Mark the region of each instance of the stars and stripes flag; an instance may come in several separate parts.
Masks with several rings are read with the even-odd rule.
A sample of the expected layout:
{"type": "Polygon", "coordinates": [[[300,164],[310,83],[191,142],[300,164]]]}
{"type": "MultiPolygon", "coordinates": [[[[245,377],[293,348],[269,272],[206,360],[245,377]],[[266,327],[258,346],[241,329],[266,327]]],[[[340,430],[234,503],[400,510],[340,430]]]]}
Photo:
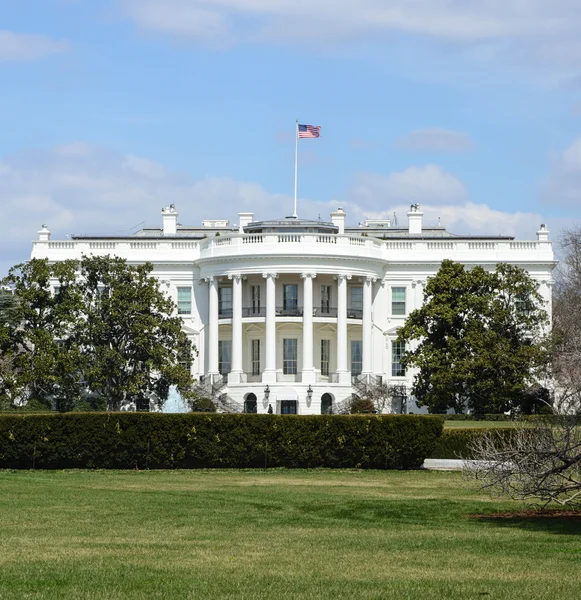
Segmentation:
{"type": "Polygon", "coordinates": [[[298,124],[298,138],[316,138],[320,137],[320,132],[321,126],[317,126],[301,124],[298,124]]]}

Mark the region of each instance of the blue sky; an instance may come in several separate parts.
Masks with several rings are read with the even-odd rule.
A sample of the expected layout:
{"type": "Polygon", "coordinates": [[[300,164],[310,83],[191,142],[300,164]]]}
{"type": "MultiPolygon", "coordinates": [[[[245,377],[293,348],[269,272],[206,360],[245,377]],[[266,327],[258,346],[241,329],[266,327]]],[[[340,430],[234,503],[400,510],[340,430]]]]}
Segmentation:
{"type": "Polygon", "coordinates": [[[321,139],[300,141],[299,216],[324,218],[339,205],[345,207],[350,223],[396,213],[402,223],[409,203],[420,202],[429,223],[440,219],[454,233],[500,233],[531,239],[542,221],[554,233],[581,220],[581,6],[577,0],[524,0],[512,4],[491,0],[152,0],[4,0],[0,4],[0,202],[5,233],[0,240],[0,274],[29,256],[30,244],[42,222],[48,224],[55,240],[71,233],[122,233],[142,222],[159,224],[161,206],[176,203],[182,224],[199,223],[202,218],[228,218],[235,223],[238,211],[254,210],[257,219],[281,216],[292,212],[294,120],[322,126],[321,139]]]}

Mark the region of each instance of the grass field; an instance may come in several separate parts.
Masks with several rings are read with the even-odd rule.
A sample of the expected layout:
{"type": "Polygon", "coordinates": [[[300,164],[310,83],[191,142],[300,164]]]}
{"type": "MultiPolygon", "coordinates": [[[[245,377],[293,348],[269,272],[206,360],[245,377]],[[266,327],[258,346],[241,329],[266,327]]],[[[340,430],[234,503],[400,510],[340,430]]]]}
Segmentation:
{"type": "Polygon", "coordinates": [[[581,522],[561,519],[477,519],[468,515],[516,509],[521,505],[490,499],[466,486],[460,473],[375,471],[211,471],[87,472],[0,471],[0,599],[201,599],[399,599],[578,599],[581,595],[581,522]]]}

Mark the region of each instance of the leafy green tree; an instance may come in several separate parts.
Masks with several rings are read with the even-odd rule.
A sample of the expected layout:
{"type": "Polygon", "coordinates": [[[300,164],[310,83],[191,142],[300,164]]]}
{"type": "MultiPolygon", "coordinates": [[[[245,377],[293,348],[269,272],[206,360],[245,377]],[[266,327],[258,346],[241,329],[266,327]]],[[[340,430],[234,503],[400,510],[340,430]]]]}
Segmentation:
{"type": "Polygon", "coordinates": [[[83,356],[81,363],[84,382],[92,392],[107,400],[109,410],[119,410],[125,403],[132,402],[139,406],[149,403],[150,398],[160,406],[166,400],[171,386],[175,385],[183,396],[190,396],[193,382],[187,365],[191,362],[193,348],[182,328],[182,321],[176,314],[175,303],[160,290],[158,281],[150,276],[153,266],[149,263],[136,266],[128,265],[123,258],[108,257],[85,257],[79,262],[80,276],[78,285],[86,317],[76,331],[75,340],[83,356]]]}
{"type": "Polygon", "coordinates": [[[46,260],[34,259],[10,269],[9,274],[1,283],[11,289],[13,298],[4,309],[0,327],[0,341],[3,359],[0,365],[0,382],[3,394],[13,403],[26,403],[32,399],[49,409],[59,397],[70,399],[77,398],[80,392],[79,373],[78,367],[80,355],[75,345],[69,341],[80,315],[81,303],[75,284],[76,261],[65,261],[52,265],[46,260]]]}
{"type": "Polygon", "coordinates": [[[429,280],[425,289],[423,306],[410,314],[398,336],[398,341],[405,342],[407,350],[404,356],[405,366],[418,368],[412,391],[420,406],[427,406],[430,412],[444,412],[450,408],[459,413],[469,410],[477,414],[502,412],[518,406],[526,390],[536,383],[537,370],[547,363],[547,354],[543,341],[544,327],[547,323],[547,316],[535,283],[524,269],[506,264],[498,264],[494,272],[489,272],[481,267],[467,268],[460,264],[446,259],[437,274],[429,280]]]}

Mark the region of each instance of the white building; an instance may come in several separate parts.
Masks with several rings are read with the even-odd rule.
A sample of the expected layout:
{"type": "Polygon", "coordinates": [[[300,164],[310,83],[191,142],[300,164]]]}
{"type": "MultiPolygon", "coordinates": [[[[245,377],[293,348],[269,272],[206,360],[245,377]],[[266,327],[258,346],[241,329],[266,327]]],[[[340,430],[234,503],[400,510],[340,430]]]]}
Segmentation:
{"type": "MultiPolygon", "coordinates": [[[[524,267],[538,283],[550,311],[551,273],[555,263],[547,229],[542,224],[534,241],[516,241],[510,237],[452,235],[443,227],[424,226],[418,205],[409,208],[407,228],[398,227],[389,221],[368,221],[355,227],[345,225],[346,213],[340,208],[331,214],[331,222],[286,218],[269,221],[255,221],[252,213],[239,213],[239,226],[230,226],[227,220],[206,220],[201,227],[181,226],[174,205],[162,210],[162,228],[146,228],[128,237],[74,236],[68,241],[51,241],[48,229],[44,225],[33,245],[32,257],[56,261],[88,255],[117,255],[134,264],[151,261],[161,286],[176,301],[185,331],[199,351],[192,365],[193,373],[225,409],[264,413],[271,407],[275,413],[315,414],[328,411],[358,392],[365,383],[380,381],[411,387],[412,373],[405,373],[399,362],[403,349],[394,339],[409,312],[421,305],[426,280],[437,272],[443,259],[492,269],[501,261],[524,267]]],[[[394,398],[391,411],[419,412],[412,399],[394,398]]]]}

